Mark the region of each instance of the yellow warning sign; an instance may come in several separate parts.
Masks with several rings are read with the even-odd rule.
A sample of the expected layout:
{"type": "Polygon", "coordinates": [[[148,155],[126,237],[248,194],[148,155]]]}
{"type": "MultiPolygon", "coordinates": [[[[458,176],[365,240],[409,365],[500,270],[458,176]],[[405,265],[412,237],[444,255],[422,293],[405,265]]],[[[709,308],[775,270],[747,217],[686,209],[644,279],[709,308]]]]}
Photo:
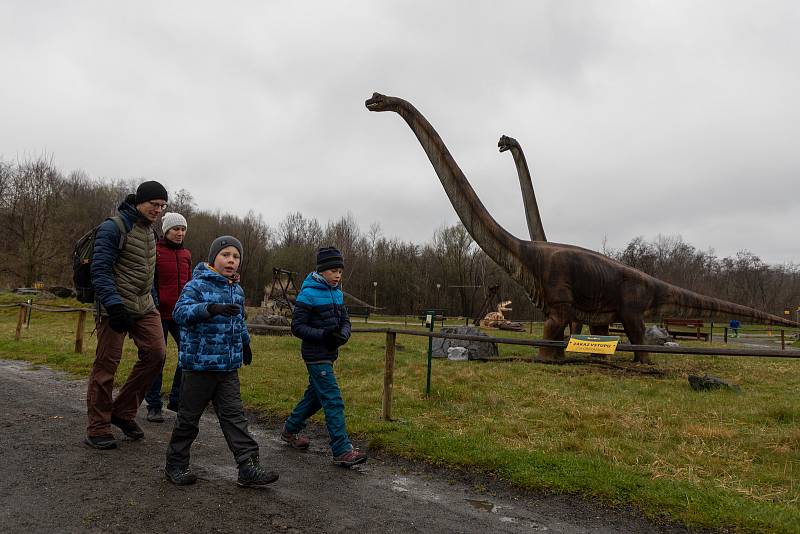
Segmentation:
{"type": "Polygon", "coordinates": [[[619,336],[607,336],[579,335],[570,337],[568,344],[565,350],[569,352],[604,354],[614,354],[619,340],[619,336]]]}

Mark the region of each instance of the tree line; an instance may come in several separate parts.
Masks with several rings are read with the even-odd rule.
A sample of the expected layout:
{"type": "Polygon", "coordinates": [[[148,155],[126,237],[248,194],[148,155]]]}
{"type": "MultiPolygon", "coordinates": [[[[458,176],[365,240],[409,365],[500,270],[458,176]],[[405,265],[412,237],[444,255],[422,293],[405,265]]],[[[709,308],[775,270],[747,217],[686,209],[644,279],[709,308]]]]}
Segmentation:
{"type": "MultiPolygon", "coordinates": [[[[170,192],[169,210],[183,214],[189,223],[186,242],[195,262],[204,261],[212,239],[226,233],[239,237],[245,250],[241,269],[242,283],[250,305],[261,304],[265,284],[271,281],[273,267],[297,272],[297,284],[314,266],[315,251],[318,246],[334,245],[342,250],[346,263],[343,287],[349,293],[389,314],[415,314],[430,307],[444,309],[448,315],[475,316],[480,310],[490,286],[499,286],[498,296],[513,301],[510,319],[543,319],[518,285],[477,247],[462,224],[438,229],[428,243],[418,244],[384,236],[377,222],[364,231],[350,213],[324,223],[295,211],[289,214],[274,228],[266,224],[260,214],[251,211],[243,217],[199,208],[187,189],[170,192]]],[[[20,161],[0,161],[0,284],[7,287],[31,286],[40,281],[49,286],[71,286],[71,251],[78,238],[113,213],[128,193],[134,192],[140,180],[93,179],[80,171],[64,173],[47,156],[20,161]]],[[[730,257],[719,258],[711,251],[700,251],[677,236],[660,236],[651,242],[635,236],[628,245],[618,250],[605,248],[601,252],[669,283],[780,315],[786,307],[794,312],[800,303],[800,265],[769,265],[745,249],[730,257]]]]}

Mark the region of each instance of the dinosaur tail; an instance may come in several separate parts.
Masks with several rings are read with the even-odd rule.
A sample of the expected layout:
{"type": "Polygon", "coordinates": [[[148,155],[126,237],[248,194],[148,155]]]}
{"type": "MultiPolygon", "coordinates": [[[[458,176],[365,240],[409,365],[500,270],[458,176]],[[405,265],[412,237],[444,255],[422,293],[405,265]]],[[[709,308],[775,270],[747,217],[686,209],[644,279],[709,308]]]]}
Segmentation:
{"type": "Polygon", "coordinates": [[[795,327],[800,326],[797,322],[754,309],[750,307],[707,296],[685,289],[672,286],[664,288],[660,304],[656,305],[654,316],[663,317],[702,319],[736,319],[751,323],[795,327]]]}

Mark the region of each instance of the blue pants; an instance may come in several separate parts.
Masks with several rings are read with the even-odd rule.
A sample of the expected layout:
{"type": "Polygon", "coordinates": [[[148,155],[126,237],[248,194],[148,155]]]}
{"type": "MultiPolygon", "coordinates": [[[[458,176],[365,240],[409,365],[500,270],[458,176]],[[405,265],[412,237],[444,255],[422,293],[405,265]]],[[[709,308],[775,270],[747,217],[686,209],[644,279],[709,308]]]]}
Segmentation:
{"type": "Polygon", "coordinates": [[[330,439],[330,446],[334,456],[340,455],[351,449],[352,445],[346,431],[344,415],[344,403],[334,373],[332,364],[328,363],[307,365],[309,376],[309,384],[302,399],[298,403],[285,423],[286,432],[299,433],[306,425],[306,420],[322,408],[324,412],[326,424],[330,439]]]}
{"type": "MultiPolygon", "coordinates": [[[[145,396],[148,410],[161,410],[163,405],[161,395],[163,369],[157,374],[145,396]]],[[[179,403],[179,399],[181,379],[182,375],[180,365],[177,364],[173,378],[173,382],[169,396],[169,405],[177,407],[179,403]]],[[[171,334],[178,348],[180,347],[180,326],[171,319],[161,321],[164,335],[165,346],[168,338],[168,334],[171,334]]]]}

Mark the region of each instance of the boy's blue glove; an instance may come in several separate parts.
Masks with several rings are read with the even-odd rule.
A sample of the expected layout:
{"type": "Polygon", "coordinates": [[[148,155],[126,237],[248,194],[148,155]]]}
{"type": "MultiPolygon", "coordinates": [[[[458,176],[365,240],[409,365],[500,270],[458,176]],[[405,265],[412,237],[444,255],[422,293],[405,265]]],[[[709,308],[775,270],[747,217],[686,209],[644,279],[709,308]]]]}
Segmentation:
{"type": "Polygon", "coordinates": [[[207,311],[212,315],[234,316],[239,314],[241,309],[237,304],[209,304],[207,307],[207,311]]]}
{"type": "Polygon", "coordinates": [[[243,364],[246,365],[250,365],[252,362],[252,352],[249,344],[245,344],[244,346],[243,344],[243,364]]]}

